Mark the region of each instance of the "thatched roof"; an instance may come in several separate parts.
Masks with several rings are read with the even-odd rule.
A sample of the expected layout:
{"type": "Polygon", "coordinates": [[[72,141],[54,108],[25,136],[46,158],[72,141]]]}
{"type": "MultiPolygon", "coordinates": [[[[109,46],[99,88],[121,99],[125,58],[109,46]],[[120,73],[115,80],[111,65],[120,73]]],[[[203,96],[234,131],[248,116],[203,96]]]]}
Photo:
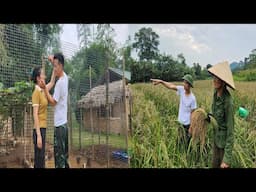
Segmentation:
{"type": "MultiPolygon", "coordinates": [[[[78,107],[83,108],[89,108],[90,106],[95,107],[99,107],[106,104],[106,86],[105,84],[93,88],[91,91],[84,96],[82,96],[81,100],[78,101],[78,107]]],[[[123,85],[122,81],[115,81],[111,83],[109,83],[109,103],[112,104],[119,102],[121,102],[123,95],[123,85]]],[[[126,95],[129,95],[128,88],[126,85],[126,95]]]]}

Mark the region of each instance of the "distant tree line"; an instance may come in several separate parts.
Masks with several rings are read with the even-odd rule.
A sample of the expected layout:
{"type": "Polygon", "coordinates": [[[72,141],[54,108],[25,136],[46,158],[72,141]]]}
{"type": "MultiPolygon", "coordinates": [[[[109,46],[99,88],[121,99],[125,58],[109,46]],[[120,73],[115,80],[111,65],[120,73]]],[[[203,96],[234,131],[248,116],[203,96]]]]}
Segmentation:
{"type": "Polygon", "coordinates": [[[201,67],[199,63],[193,63],[193,67],[189,67],[186,62],[186,60],[182,53],[178,54],[176,59],[170,54],[163,54],[159,53],[158,44],[159,46],[159,35],[154,32],[151,28],[142,28],[135,34],[134,38],[135,42],[132,44],[132,48],[138,53],[139,61],[133,61],[130,65],[131,72],[132,76],[132,82],[148,82],[152,78],[157,78],[162,79],[166,81],[180,81],[184,75],[189,73],[196,79],[205,79],[209,77],[207,70],[211,65],[209,63],[206,68],[201,67]]]}

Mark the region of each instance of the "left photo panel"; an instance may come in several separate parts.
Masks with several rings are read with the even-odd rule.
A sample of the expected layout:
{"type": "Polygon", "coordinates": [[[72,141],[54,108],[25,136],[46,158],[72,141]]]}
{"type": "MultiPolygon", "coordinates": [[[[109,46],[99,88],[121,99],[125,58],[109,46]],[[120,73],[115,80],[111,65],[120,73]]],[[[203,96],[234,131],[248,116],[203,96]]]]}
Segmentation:
{"type": "Polygon", "coordinates": [[[130,70],[125,68],[125,47],[119,47],[112,42],[111,26],[107,24],[0,24],[0,161],[0,168],[77,168],[81,169],[92,168],[130,168],[130,163],[128,141],[131,128],[132,94],[130,87],[131,75],[130,70]],[[77,43],[61,39],[64,30],[69,37],[77,39],[77,43]]]}

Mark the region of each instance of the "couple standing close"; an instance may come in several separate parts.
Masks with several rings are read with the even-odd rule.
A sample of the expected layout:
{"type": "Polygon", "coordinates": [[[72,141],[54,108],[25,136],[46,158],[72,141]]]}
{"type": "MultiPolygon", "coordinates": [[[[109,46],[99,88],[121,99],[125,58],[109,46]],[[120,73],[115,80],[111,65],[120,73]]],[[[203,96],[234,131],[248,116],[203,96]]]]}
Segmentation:
{"type": "Polygon", "coordinates": [[[51,80],[46,86],[45,81],[45,76],[44,72],[41,67],[35,67],[32,74],[31,80],[35,83],[35,87],[32,96],[33,115],[34,123],[33,135],[34,151],[34,168],[45,168],[45,144],[46,140],[47,118],[47,109],[48,103],[54,106],[54,152],[55,168],[69,168],[68,157],[68,138],[67,115],[68,86],[68,78],[64,70],[64,56],[60,53],[56,53],[56,54],[49,56],[48,59],[53,65],[53,69],[52,73],[51,80]],[[59,78],[58,79],[55,86],[53,97],[49,92],[55,84],[55,77],[59,78]]]}

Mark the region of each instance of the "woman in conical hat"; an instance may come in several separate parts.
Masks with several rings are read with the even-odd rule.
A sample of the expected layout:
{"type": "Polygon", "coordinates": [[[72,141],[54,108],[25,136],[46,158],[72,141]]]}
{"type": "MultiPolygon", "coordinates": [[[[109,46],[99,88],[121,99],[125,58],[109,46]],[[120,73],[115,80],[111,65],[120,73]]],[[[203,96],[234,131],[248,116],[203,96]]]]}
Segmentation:
{"type": "Polygon", "coordinates": [[[233,100],[227,88],[227,86],[234,90],[235,90],[235,87],[231,70],[229,65],[226,61],[217,64],[207,70],[213,75],[213,79],[214,91],[212,107],[212,113],[218,124],[218,128],[214,130],[214,138],[213,153],[212,168],[226,168],[230,167],[233,147],[234,141],[234,117],[233,100]]]}

